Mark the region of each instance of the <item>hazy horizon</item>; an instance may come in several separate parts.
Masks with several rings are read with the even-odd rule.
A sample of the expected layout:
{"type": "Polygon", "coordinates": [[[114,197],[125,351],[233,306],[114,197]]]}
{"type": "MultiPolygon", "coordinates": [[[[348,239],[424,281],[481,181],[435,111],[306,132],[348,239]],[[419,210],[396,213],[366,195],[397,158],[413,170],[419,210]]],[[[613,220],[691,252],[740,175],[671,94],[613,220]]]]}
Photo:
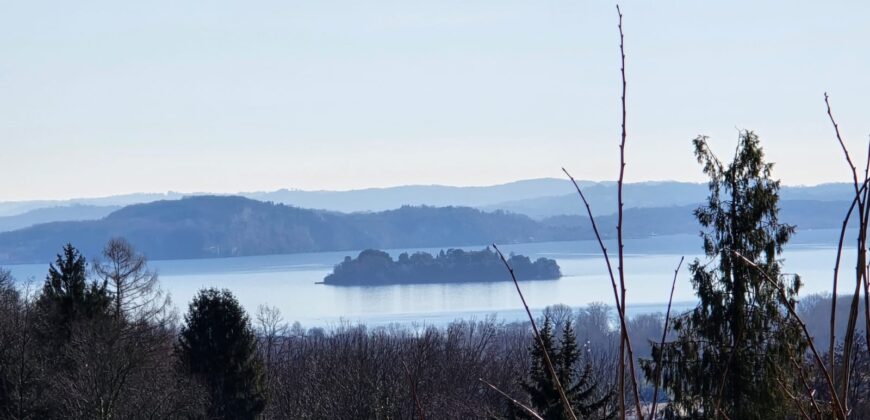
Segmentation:
{"type": "MultiPolygon", "coordinates": [[[[111,196],[133,192],[197,191],[228,193],[295,188],[305,190],[346,190],[397,185],[492,185],[518,179],[560,177],[563,165],[578,179],[611,180],[617,178],[620,92],[617,18],[613,3],[555,1],[403,2],[380,0],[363,3],[343,1],[306,2],[266,0],[251,4],[221,1],[204,6],[163,2],[8,3],[0,14],[0,140],[0,167],[7,182],[0,183],[0,201],[111,196]]],[[[627,181],[673,179],[692,183],[705,180],[689,143],[698,134],[710,134],[713,148],[727,158],[737,138],[737,128],[757,131],[770,161],[778,163],[773,174],[787,185],[810,185],[851,179],[826,114],[822,94],[829,91],[843,133],[860,167],[869,128],[864,101],[870,94],[868,43],[870,4],[855,1],[833,4],[732,2],[725,4],[626,1],[622,5],[625,16],[628,88],[627,181]]]]}
{"type": "MultiPolygon", "coordinates": [[[[430,184],[404,184],[364,187],[349,189],[307,189],[287,187],[280,187],[268,190],[262,189],[257,189],[241,191],[183,191],[175,190],[153,191],[134,191],[120,192],[116,194],[85,196],[53,197],[41,197],[16,200],[8,200],[0,199],[0,203],[55,201],[61,202],[66,201],[101,199],[107,198],[140,195],[229,195],[268,193],[280,191],[294,191],[310,193],[335,193],[374,190],[384,190],[396,188],[433,187],[458,188],[483,188],[500,186],[527,181],[548,180],[562,180],[570,182],[567,178],[563,179],[552,177],[542,177],[511,180],[490,184],[479,184],[463,185],[434,183],[430,184]]],[[[706,184],[706,181],[685,181],[668,179],[650,180],[630,181],[631,184],[656,183],[681,183],[706,184]]],[[[823,182],[812,184],[790,184],[782,183],[782,187],[813,187],[831,184],[852,184],[852,180],[841,180],[837,181],[823,182]]],[[[601,183],[615,183],[615,180],[599,180],[577,179],[578,183],[588,182],[601,183]]],[[[566,196],[576,194],[572,187],[564,192],[566,196]]]]}

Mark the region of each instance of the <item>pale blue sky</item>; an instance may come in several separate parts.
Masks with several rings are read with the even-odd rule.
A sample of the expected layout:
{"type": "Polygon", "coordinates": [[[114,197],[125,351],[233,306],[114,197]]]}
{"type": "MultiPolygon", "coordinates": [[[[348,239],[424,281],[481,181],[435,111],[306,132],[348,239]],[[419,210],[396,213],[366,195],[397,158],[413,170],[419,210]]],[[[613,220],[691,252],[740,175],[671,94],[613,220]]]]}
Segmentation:
{"type": "MultiPolygon", "coordinates": [[[[228,192],[284,188],[340,189],[407,184],[483,185],[533,177],[558,177],[563,164],[579,178],[599,180],[616,178],[619,126],[618,38],[614,3],[602,1],[487,0],[317,1],[0,1],[0,201],[40,198],[62,198],[166,190],[228,192]]],[[[870,2],[644,1],[624,1],[629,87],[628,180],[703,180],[689,143],[699,132],[711,135],[716,149],[730,153],[739,128],[756,129],[785,184],[808,184],[847,179],[847,173],[824,112],[822,93],[829,90],[843,130],[858,155],[863,155],[870,128],[870,2]]]]}

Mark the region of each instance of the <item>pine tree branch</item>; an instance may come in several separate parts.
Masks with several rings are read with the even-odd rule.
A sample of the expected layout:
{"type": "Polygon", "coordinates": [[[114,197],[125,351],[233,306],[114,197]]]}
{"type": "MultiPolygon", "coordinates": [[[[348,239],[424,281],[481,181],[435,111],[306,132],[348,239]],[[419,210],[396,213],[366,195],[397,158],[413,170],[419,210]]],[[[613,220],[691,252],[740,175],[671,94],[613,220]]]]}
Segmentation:
{"type": "Polygon", "coordinates": [[[807,328],[805,323],[796,312],[793,305],[789,304],[787,294],[780,283],[771,278],[765,271],[754,262],[748,259],[738,252],[731,250],[733,254],[750,266],[756,269],[762,276],[762,278],[769,282],[779,293],[782,300],[788,311],[801,328],[807,343],[811,350],[816,362],[823,372],[828,386],[832,394],[832,397],[838,418],[845,420],[847,418],[845,409],[837,396],[836,389],[830,375],[815,346],[814,341],[807,328]]]}

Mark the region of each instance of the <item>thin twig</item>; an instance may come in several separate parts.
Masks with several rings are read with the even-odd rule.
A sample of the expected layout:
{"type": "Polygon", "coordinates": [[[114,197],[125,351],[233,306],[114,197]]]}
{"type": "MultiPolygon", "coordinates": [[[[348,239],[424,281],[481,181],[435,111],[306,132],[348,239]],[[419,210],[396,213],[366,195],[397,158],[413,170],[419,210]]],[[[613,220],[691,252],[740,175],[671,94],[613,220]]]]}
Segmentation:
{"type": "MultiPolygon", "coordinates": [[[[618,202],[618,220],[617,229],[618,251],[618,269],[621,291],[621,310],[625,316],[626,292],[624,269],[623,217],[623,187],[625,163],[625,147],[627,135],[626,120],[627,120],[626,101],[627,84],[626,79],[623,22],[623,16],[618,3],[616,6],[619,19],[618,25],[620,40],[620,45],[622,89],[621,101],[622,109],[621,137],[620,146],[620,164],[617,188],[618,202]]],[[[620,407],[622,419],[626,417],[624,373],[625,369],[625,344],[628,340],[625,333],[621,338],[619,351],[620,355],[619,372],[620,407]]],[[[640,409],[640,403],[637,396],[635,396],[638,407],[638,415],[642,416],[640,409]]]]}
{"type": "Polygon", "coordinates": [[[418,415],[421,420],[425,420],[425,416],[423,408],[416,391],[416,382],[412,376],[410,371],[406,363],[402,360],[401,362],[403,366],[407,376],[417,411],[418,415]]]}
{"type": "MultiPolygon", "coordinates": [[[[868,222],[870,222],[870,205],[868,205],[870,198],[870,194],[866,188],[864,190],[863,203],[865,207],[864,217],[861,219],[859,227],[859,237],[864,239],[858,252],[865,255],[864,262],[866,262],[866,252],[867,230],[868,222]]],[[[870,290],[869,290],[867,266],[865,264],[863,275],[865,306],[865,331],[870,331],[870,290]]],[[[868,145],[864,176],[864,186],[870,181],[870,141],[868,145]]],[[[868,351],[870,353],[870,334],[865,334],[865,338],[868,351]]]]}
{"type": "Polygon", "coordinates": [[[799,399],[793,394],[788,390],[779,378],[775,378],[778,383],[783,391],[789,398],[793,400],[801,413],[806,420],[811,420],[811,418],[804,408],[799,399]]]}
{"type": "MultiPolygon", "coordinates": [[[[842,390],[842,395],[844,411],[848,411],[848,389],[851,376],[851,355],[853,348],[858,313],[858,306],[861,285],[865,282],[865,327],[870,325],[870,307],[866,306],[870,298],[867,293],[866,276],[866,249],[868,218],[870,218],[870,206],[868,206],[868,191],[865,187],[862,195],[859,185],[857,170],[841,135],[838,124],[832,113],[828,94],[824,93],[824,97],[827,113],[834,129],[836,137],[851,171],[859,212],[859,229],[857,243],[856,286],[851,303],[844,344],[842,390]]],[[[868,158],[865,168],[865,185],[870,173],[870,149],[868,149],[868,158]]],[[[870,335],[867,339],[868,350],[870,350],[870,335]]],[[[832,313],[836,305],[832,303],[832,313]]]]}
{"type": "Polygon", "coordinates": [[[638,386],[635,371],[633,346],[628,338],[628,330],[625,312],[620,301],[617,283],[610,260],[607,248],[600,234],[595,218],[592,213],[591,208],[584,194],[573,176],[564,168],[561,169],[572,182],[585,207],[589,219],[605,261],[611,283],[620,326],[621,335],[625,340],[632,380],[633,392],[637,401],[637,409],[640,410],[638,386]]]}
{"type": "Polygon", "coordinates": [[[810,400],[812,406],[820,418],[822,417],[821,410],[818,405],[815,398],[815,392],[810,386],[807,380],[803,364],[798,363],[794,357],[790,355],[792,363],[798,372],[803,385],[808,396],[810,400]]]}
{"type": "Polygon", "coordinates": [[[781,284],[774,280],[760,267],[754,262],[748,259],[736,251],[731,250],[733,254],[758,271],[762,276],[766,280],[779,292],[781,298],[790,314],[800,326],[804,334],[805,338],[818,365],[821,369],[825,376],[828,387],[834,396],[833,400],[840,419],[846,419],[845,411],[838,398],[836,398],[836,389],[830,375],[815,346],[812,338],[804,322],[796,312],[793,305],[789,304],[787,295],[781,284]]]}
{"type": "Polygon", "coordinates": [[[682,255],[677,267],[674,271],[674,275],[670,292],[669,298],[663,329],[662,336],[659,347],[659,358],[656,369],[655,378],[655,385],[652,403],[652,407],[650,415],[650,420],[655,419],[656,410],[657,410],[658,395],[660,387],[661,376],[663,355],[662,350],[664,346],[667,335],[668,327],[669,323],[673,297],[677,278],[679,271],[684,261],[684,257],[682,255]]]}
{"type": "Polygon", "coordinates": [[[732,364],[733,359],[736,352],[736,343],[732,343],[732,348],[730,349],[729,358],[722,376],[719,388],[717,392],[717,400],[716,398],[714,413],[719,413],[723,415],[727,418],[729,417],[720,409],[721,403],[723,399],[724,393],[724,389],[728,377],[728,373],[732,364]]]}
{"type": "Polygon", "coordinates": [[[499,389],[494,385],[488,382],[482,378],[479,378],[479,382],[480,381],[488,386],[503,396],[514,404],[522,409],[534,418],[540,420],[545,420],[532,409],[518,401],[499,389]]]}
{"type": "MultiPolygon", "coordinates": [[[[834,374],[834,352],[836,333],[836,312],[838,284],[839,270],[842,254],[845,236],[848,224],[857,202],[860,198],[860,194],[855,196],[843,221],[839,237],[833,275],[832,296],[830,323],[829,360],[831,373],[834,374]]],[[[867,187],[866,181],[862,189],[867,187]]]]}
{"type": "Polygon", "coordinates": [[[827,109],[827,113],[835,131],[836,137],[839,143],[852,172],[854,185],[856,190],[856,195],[858,192],[858,182],[857,169],[852,160],[849,152],[844,142],[840,133],[839,127],[833,115],[827,92],[824,92],[824,99],[827,109]]]}
{"type": "Polygon", "coordinates": [[[568,413],[573,420],[577,420],[563,387],[559,380],[549,355],[549,351],[545,345],[540,334],[533,316],[522,293],[514,271],[502,253],[494,243],[492,248],[496,251],[509,272],[514,283],[518,294],[522,302],[532,326],[535,337],[542,350],[543,356],[549,372],[558,391],[566,412],[568,413]]]}

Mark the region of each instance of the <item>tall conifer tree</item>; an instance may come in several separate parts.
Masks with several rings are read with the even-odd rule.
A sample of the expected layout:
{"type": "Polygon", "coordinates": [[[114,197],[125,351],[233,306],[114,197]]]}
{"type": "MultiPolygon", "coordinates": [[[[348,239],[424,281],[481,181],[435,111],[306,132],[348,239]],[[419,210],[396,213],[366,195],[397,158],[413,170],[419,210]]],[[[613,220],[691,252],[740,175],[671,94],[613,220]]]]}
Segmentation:
{"type": "Polygon", "coordinates": [[[758,138],[752,131],[742,131],[733,161],[725,166],[710,150],[705,136],[694,139],[695,155],[709,179],[710,194],[706,203],[694,212],[703,229],[701,234],[707,261],[696,259],[690,266],[693,286],[699,299],[698,306],[674,321],[673,327],[678,337],[675,341],[653,350],[653,357],[642,364],[648,378],[654,378],[658,359],[662,361],[662,385],[673,401],[667,412],[673,417],[711,418],[722,413],[733,419],[761,419],[786,418],[793,414],[786,392],[794,383],[792,360],[800,360],[804,350],[797,325],[789,316],[785,305],[794,305],[801,284],[798,276],[782,276],[780,253],[795,230],[794,226],[780,223],[778,217],[779,181],[771,178],[772,163],[766,163],[758,138]],[[786,301],[781,298],[778,287],[786,291],[786,301]],[[748,264],[741,256],[757,265],[748,264]]]}
{"type": "Polygon", "coordinates": [[[206,289],[201,290],[191,303],[182,328],[177,346],[177,352],[185,369],[204,384],[210,395],[209,417],[217,419],[254,419],[265,407],[265,393],[262,382],[262,365],[256,354],[256,337],[247,314],[229,290],[206,289]]]}
{"type": "Polygon", "coordinates": [[[69,337],[71,325],[76,321],[91,319],[95,317],[105,315],[110,302],[110,298],[105,282],[87,282],[87,265],[86,260],[74,246],[68,244],[64,246],[62,254],[57,255],[56,261],[51,265],[40,296],[37,302],[37,306],[44,318],[45,328],[43,332],[52,336],[52,340],[64,340],[69,337]]]}

